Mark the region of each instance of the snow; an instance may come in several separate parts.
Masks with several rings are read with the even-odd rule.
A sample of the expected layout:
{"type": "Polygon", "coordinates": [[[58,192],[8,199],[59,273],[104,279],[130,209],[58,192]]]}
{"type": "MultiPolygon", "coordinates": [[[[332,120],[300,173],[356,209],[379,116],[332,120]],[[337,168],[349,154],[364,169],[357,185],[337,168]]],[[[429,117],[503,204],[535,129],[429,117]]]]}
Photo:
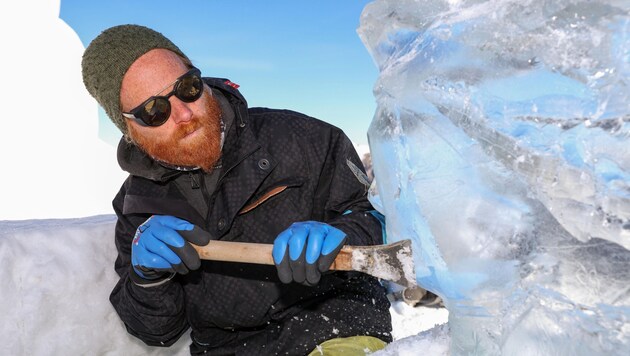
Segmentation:
{"type": "Polygon", "coordinates": [[[440,325],[445,324],[448,318],[448,312],[446,308],[440,307],[433,308],[431,307],[413,307],[404,302],[394,301],[390,309],[390,313],[392,318],[393,330],[392,335],[394,340],[398,340],[416,335],[421,332],[428,330],[440,325]]]}
{"type": "Polygon", "coordinates": [[[449,345],[450,341],[449,329],[448,324],[441,324],[433,328],[421,332],[416,335],[407,337],[390,344],[383,350],[373,353],[374,356],[415,356],[420,355],[441,356],[445,356],[449,355],[450,349],[449,345]]]}
{"type": "Polygon", "coordinates": [[[81,78],[80,63],[84,48],[77,34],[59,17],[60,0],[25,0],[0,3],[0,33],[11,35],[2,37],[3,53],[7,54],[0,69],[0,76],[6,85],[0,86],[0,97],[7,99],[3,108],[3,123],[0,132],[0,147],[4,172],[0,186],[0,195],[6,204],[0,209],[0,220],[75,218],[111,213],[111,201],[126,175],[117,164],[115,148],[98,138],[98,106],[85,89],[81,78]]]}
{"type": "MultiPolygon", "coordinates": [[[[113,267],[116,256],[114,241],[115,215],[99,215],[83,218],[10,221],[0,221],[0,260],[2,264],[2,283],[0,293],[0,312],[3,321],[0,327],[0,355],[105,355],[188,355],[189,334],[183,335],[174,346],[166,349],[147,346],[128,333],[108,300],[110,293],[118,279],[113,267]]],[[[439,309],[418,307],[414,308],[402,302],[395,301],[390,309],[394,328],[393,335],[396,340],[412,336],[447,321],[448,313],[444,308],[439,309]]],[[[399,347],[395,341],[386,350],[394,350],[398,347],[412,349],[408,344],[416,339],[403,339],[399,347]]],[[[446,337],[441,331],[440,341],[446,337]]]]}

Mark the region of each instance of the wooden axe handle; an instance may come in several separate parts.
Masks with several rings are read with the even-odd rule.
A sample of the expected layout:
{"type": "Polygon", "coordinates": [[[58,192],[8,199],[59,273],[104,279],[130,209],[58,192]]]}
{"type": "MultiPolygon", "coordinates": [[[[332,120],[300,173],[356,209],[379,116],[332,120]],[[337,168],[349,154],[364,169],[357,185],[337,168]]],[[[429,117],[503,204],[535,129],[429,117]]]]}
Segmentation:
{"type": "MultiPolygon", "coordinates": [[[[269,265],[274,265],[274,261],[272,255],[273,244],[249,243],[212,240],[205,246],[192,245],[198,253],[201,259],[218,261],[231,262],[249,263],[269,265]]],[[[335,270],[352,271],[352,256],[353,246],[344,246],[340,251],[333,263],[331,265],[330,270],[335,270]]]]}

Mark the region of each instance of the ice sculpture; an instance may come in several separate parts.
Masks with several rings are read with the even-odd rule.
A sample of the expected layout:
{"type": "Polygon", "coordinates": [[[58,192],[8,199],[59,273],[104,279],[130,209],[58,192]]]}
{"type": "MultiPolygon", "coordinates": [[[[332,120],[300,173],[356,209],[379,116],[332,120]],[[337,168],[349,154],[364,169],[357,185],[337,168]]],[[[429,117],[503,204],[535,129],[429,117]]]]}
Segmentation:
{"type": "Polygon", "coordinates": [[[380,71],[374,91],[378,106],[368,134],[375,178],[369,198],[387,217],[388,240],[413,239],[418,283],[442,296],[449,311],[452,354],[517,355],[548,354],[586,355],[630,353],[630,1],[545,0],[443,0],[425,1],[377,0],[365,6],[358,32],[380,71]]]}

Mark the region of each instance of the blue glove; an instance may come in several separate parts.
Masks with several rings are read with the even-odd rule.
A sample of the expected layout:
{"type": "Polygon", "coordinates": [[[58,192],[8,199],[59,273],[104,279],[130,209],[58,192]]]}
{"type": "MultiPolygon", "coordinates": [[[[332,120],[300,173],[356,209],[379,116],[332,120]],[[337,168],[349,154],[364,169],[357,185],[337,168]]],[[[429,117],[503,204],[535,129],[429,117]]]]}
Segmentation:
{"type": "Polygon", "coordinates": [[[294,223],[287,229],[279,234],[274,242],[272,254],[279,278],[284,283],[289,283],[293,281],[309,285],[314,285],[318,283],[322,273],[327,271],[346,241],[346,234],[340,230],[327,224],[313,221],[294,223]]]}
{"type": "Polygon", "coordinates": [[[209,234],[194,233],[198,231],[203,231],[186,221],[172,216],[153,215],[139,226],[132,242],[131,255],[132,265],[135,273],[143,279],[149,281],[158,279],[168,272],[185,274],[200,267],[201,262],[196,251],[189,242],[201,245],[207,244],[209,240],[209,234]],[[186,239],[181,236],[185,235],[186,239]]]}

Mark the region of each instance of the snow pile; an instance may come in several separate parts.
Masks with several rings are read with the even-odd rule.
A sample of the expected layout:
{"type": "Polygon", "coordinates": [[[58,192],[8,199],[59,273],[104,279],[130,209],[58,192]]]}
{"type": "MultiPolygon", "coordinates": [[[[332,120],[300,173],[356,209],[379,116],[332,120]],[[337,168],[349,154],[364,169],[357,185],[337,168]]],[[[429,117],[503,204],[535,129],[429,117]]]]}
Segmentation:
{"type": "Polygon", "coordinates": [[[83,85],[81,73],[81,59],[84,48],[78,36],[59,16],[60,0],[25,0],[0,3],[0,31],[3,35],[2,39],[3,52],[8,54],[0,68],[0,76],[6,84],[0,87],[0,96],[4,98],[3,115],[5,119],[0,134],[0,148],[4,170],[0,192],[4,203],[0,211],[0,220],[67,218],[87,217],[111,212],[111,201],[127,174],[117,165],[115,148],[98,138],[98,105],[89,95],[83,85]]]}
{"type": "Polygon", "coordinates": [[[418,284],[441,295],[449,311],[450,352],[454,354],[533,354],[630,354],[630,135],[630,3],[626,1],[547,0],[437,0],[433,1],[377,0],[365,6],[358,32],[380,71],[374,91],[378,106],[368,134],[375,181],[370,192],[373,204],[386,216],[389,242],[412,238],[418,284]]]}
{"type": "Polygon", "coordinates": [[[3,320],[0,331],[0,353],[4,355],[158,355],[189,354],[187,336],[182,337],[170,350],[149,347],[127,333],[123,324],[109,302],[109,295],[118,279],[113,267],[116,254],[113,235],[115,219],[111,214],[78,219],[53,220],[0,221],[0,260],[2,264],[2,288],[0,294],[0,312],[3,320]]]}

